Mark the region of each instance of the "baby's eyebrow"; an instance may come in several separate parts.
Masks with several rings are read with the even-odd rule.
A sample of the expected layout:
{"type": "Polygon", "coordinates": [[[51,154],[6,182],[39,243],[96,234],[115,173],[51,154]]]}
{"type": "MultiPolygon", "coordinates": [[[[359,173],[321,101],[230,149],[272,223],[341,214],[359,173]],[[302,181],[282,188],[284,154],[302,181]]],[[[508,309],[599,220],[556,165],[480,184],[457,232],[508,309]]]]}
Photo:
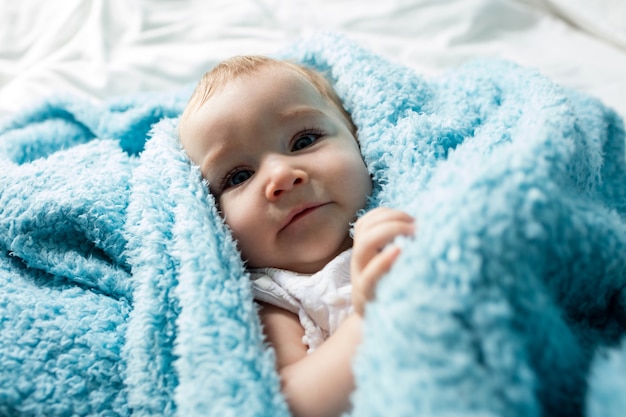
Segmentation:
{"type": "Polygon", "coordinates": [[[208,152],[206,156],[200,165],[200,169],[203,177],[208,180],[208,174],[217,170],[215,166],[219,167],[219,162],[224,160],[224,156],[228,154],[230,148],[227,144],[223,144],[216,147],[217,149],[208,152]]]}
{"type": "Polygon", "coordinates": [[[300,118],[311,117],[326,117],[326,113],[316,108],[308,107],[295,107],[297,108],[290,109],[286,111],[282,112],[278,115],[280,120],[288,120],[300,118]]]}

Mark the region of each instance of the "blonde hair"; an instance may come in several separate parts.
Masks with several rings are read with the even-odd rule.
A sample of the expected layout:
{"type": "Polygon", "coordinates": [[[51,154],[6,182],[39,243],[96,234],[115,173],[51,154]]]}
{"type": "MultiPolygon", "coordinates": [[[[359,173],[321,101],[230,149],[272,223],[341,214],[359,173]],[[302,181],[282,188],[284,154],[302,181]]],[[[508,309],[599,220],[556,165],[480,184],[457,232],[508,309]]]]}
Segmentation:
{"type": "Polygon", "coordinates": [[[275,59],[263,56],[247,55],[233,57],[221,62],[211,70],[204,74],[194,90],[186,107],[181,117],[179,130],[192,115],[217,91],[222,88],[229,82],[242,75],[251,74],[263,68],[272,67],[291,70],[307,79],[319,93],[337,107],[346,119],[353,134],[357,132],[349,113],[345,110],[341,101],[330,84],[322,74],[316,71],[289,61],[275,59]]]}

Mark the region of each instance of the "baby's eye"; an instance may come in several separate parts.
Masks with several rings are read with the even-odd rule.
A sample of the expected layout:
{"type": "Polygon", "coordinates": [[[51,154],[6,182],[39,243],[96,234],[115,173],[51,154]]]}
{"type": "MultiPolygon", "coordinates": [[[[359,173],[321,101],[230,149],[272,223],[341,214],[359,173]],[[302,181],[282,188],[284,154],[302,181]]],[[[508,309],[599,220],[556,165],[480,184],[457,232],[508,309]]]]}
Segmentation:
{"type": "Polygon", "coordinates": [[[223,190],[236,186],[248,180],[253,174],[252,170],[242,169],[235,169],[230,172],[223,178],[222,185],[223,190]]]}
{"type": "Polygon", "coordinates": [[[294,142],[292,147],[292,151],[298,151],[308,147],[317,141],[322,135],[321,133],[317,132],[307,132],[300,135],[294,142]]]}

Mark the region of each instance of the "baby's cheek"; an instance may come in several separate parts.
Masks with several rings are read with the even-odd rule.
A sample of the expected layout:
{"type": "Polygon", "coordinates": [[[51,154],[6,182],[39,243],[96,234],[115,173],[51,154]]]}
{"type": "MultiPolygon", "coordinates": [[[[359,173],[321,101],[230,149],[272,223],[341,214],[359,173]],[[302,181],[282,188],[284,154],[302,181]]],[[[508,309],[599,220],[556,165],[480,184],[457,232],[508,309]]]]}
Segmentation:
{"type": "Polygon", "coordinates": [[[231,230],[233,237],[237,241],[237,246],[241,253],[243,258],[255,264],[261,255],[259,253],[268,245],[264,242],[264,238],[268,234],[263,228],[264,221],[258,216],[251,212],[247,215],[241,216],[239,214],[231,216],[226,215],[225,219],[227,224],[231,230]]]}
{"type": "Polygon", "coordinates": [[[354,192],[358,197],[364,206],[365,205],[367,198],[371,194],[373,187],[372,179],[364,163],[362,161],[359,163],[352,163],[355,165],[353,169],[354,175],[351,177],[354,178],[352,185],[354,192]]]}
{"type": "Polygon", "coordinates": [[[250,209],[246,215],[246,210],[239,209],[236,204],[232,204],[227,201],[221,204],[221,211],[220,213],[224,221],[231,231],[234,238],[239,241],[246,239],[246,229],[250,227],[250,217],[255,216],[250,209]]]}

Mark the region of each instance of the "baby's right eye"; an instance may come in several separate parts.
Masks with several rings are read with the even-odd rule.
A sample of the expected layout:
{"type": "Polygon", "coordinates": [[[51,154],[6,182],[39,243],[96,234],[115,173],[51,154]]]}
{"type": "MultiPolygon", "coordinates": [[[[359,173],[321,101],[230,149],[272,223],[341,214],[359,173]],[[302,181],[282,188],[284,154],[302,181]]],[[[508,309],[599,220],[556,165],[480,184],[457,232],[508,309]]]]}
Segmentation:
{"type": "Polygon", "coordinates": [[[252,170],[242,169],[237,168],[230,171],[221,181],[222,185],[222,190],[225,190],[231,187],[234,187],[248,180],[253,174],[252,170]]]}

